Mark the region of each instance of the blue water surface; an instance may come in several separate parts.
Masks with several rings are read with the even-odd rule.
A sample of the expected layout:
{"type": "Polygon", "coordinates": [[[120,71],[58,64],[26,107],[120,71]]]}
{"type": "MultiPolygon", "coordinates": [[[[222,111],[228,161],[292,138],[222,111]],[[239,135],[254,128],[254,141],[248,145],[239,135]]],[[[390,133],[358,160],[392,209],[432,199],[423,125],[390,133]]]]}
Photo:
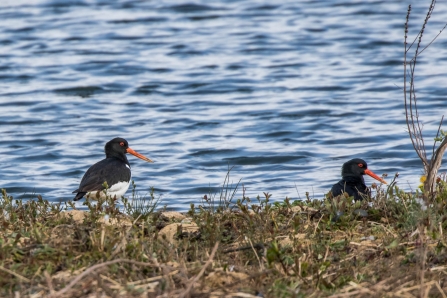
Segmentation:
{"type": "MultiPolygon", "coordinates": [[[[103,146],[110,139],[119,136],[127,139],[132,148],[154,160],[152,165],[129,155],[133,177],[140,193],[145,194],[152,187],[170,209],[187,210],[190,203],[200,204],[202,196],[218,192],[230,166],[230,187],[241,181],[235,198],[242,198],[242,184],[246,195],[253,198],[268,191],[274,200],[303,198],[306,191],[316,198],[321,198],[339,178],[341,164],[354,156],[364,158],[376,174],[399,172],[398,186],[410,191],[417,187],[422,167],[408,137],[403,106],[403,77],[404,25],[408,4],[413,4],[409,36],[413,39],[419,30],[431,1],[292,1],[224,1],[49,0],[2,0],[0,4],[0,135],[0,186],[17,198],[33,199],[38,194],[53,202],[70,200],[87,168],[104,157],[103,146]]],[[[447,37],[445,32],[420,57],[416,75],[421,117],[429,153],[441,117],[446,110],[447,37]]],[[[447,4],[439,2],[424,36],[425,45],[444,27],[447,4]]],[[[374,180],[366,178],[368,185],[374,180]]]]}

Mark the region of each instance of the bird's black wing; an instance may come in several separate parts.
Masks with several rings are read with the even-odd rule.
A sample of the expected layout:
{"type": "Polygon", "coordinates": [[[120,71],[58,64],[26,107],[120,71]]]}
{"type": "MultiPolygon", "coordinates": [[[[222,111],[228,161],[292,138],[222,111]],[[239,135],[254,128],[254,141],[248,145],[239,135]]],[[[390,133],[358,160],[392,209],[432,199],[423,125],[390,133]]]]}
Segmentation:
{"type": "Polygon", "coordinates": [[[332,186],[331,191],[332,195],[335,197],[340,195],[344,193],[346,189],[346,184],[344,180],[340,180],[340,181],[332,186]]]}
{"type": "Polygon", "coordinates": [[[79,188],[72,193],[77,193],[77,194],[74,200],[78,200],[83,197],[83,195],[89,192],[98,191],[104,190],[104,182],[108,182],[107,183],[109,187],[118,182],[123,181],[129,181],[131,177],[131,172],[129,168],[127,168],[125,163],[118,159],[114,158],[106,158],[97,163],[90,167],[84,175],[81,181],[79,188]]]}
{"type": "Polygon", "coordinates": [[[360,181],[351,181],[348,179],[342,179],[337,183],[333,185],[331,191],[333,196],[335,197],[344,193],[344,192],[348,193],[349,196],[353,196],[355,201],[362,200],[363,200],[363,196],[369,196],[370,194],[369,188],[363,183],[360,181]]]}

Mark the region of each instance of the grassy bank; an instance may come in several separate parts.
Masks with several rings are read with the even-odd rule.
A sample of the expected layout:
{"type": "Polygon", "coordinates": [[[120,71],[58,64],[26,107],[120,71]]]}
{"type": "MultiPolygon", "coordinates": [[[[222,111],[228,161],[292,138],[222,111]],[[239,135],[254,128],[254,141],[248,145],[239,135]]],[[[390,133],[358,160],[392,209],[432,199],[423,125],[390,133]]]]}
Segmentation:
{"type": "Polygon", "coordinates": [[[73,211],[69,203],[51,204],[40,197],[33,201],[14,200],[3,190],[0,202],[0,296],[7,297],[324,297],[446,297],[447,289],[446,277],[447,269],[446,237],[443,232],[447,225],[447,183],[439,181],[436,203],[423,211],[416,195],[404,193],[395,186],[377,189],[377,196],[370,202],[352,203],[349,197],[330,200],[316,200],[309,198],[299,201],[270,202],[268,192],[261,198],[234,197],[234,204],[228,204],[228,197],[224,194],[223,200],[206,199],[201,206],[194,206],[186,213],[164,212],[142,207],[139,199],[125,203],[127,215],[120,212],[112,199],[87,204],[88,212],[73,211]],[[358,209],[367,210],[368,217],[359,216],[358,209]]]}

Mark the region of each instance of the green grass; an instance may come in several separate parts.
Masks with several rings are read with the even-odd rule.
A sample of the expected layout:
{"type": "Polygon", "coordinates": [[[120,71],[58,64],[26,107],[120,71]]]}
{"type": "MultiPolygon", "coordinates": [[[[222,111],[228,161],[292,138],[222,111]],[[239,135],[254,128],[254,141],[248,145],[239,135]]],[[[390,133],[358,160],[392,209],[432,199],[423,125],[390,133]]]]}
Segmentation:
{"type": "Polygon", "coordinates": [[[109,297],[208,297],[240,297],[243,292],[248,297],[376,297],[443,297],[447,291],[446,275],[447,271],[447,241],[444,231],[447,227],[447,183],[440,180],[433,204],[424,209],[417,200],[418,194],[409,194],[402,191],[393,183],[389,188],[378,188],[376,196],[373,200],[353,203],[351,198],[344,197],[322,200],[311,199],[308,194],[303,202],[286,199],[282,202],[271,202],[269,192],[258,198],[249,198],[239,192],[237,186],[228,186],[229,176],[223,186],[217,206],[211,208],[206,200],[202,206],[192,207],[185,215],[190,218],[182,222],[195,223],[199,229],[193,233],[182,229],[182,223],[171,240],[161,230],[173,222],[154,210],[159,202],[153,190],[147,196],[137,196],[135,191],[132,200],[124,200],[124,215],[116,206],[116,199],[110,198],[84,202],[88,210],[80,220],[65,211],[73,209],[72,202],[52,204],[38,196],[36,200],[24,201],[14,199],[3,189],[0,204],[0,297],[82,297],[91,295],[109,297]],[[356,216],[355,209],[368,210],[368,217],[356,216]],[[344,212],[334,221],[336,211],[344,212]],[[103,221],[105,215],[112,224],[103,221]]]}

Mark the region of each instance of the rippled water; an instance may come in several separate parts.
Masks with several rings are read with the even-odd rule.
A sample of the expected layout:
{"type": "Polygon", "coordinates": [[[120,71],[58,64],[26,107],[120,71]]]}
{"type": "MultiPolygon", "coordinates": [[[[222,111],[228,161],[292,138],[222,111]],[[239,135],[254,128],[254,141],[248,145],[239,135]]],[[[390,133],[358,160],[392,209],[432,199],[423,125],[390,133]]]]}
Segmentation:
{"type": "MultiPolygon", "coordinates": [[[[0,186],[16,197],[33,198],[37,194],[54,201],[71,199],[86,169],[104,157],[103,148],[105,142],[116,136],[125,137],[134,149],[157,161],[153,165],[129,156],[137,189],[144,194],[153,185],[169,208],[185,210],[191,202],[198,203],[203,195],[214,191],[223,183],[228,166],[234,166],[230,179],[234,184],[241,179],[250,198],[270,191],[274,200],[303,197],[307,190],[320,199],[338,179],[341,164],[354,156],[368,160],[371,169],[379,174],[400,172],[399,185],[406,189],[416,188],[422,168],[406,133],[402,92],[403,29],[408,1],[279,1],[205,1],[106,1],[102,0],[4,1],[0,1],[0,129],[2,144],[0,148],[1,175],[0,186]]],[[[422,56],[417,74],[421,113],[429,144],[441,116],[446,109],[447,37],[445,32],[422,56]]],[[[439,2],[426,33],[427,41],[442,28],[447,12],[447,5],[439,2]]],[[[412,37],[418,32],[430,1],[413,1],[412,37]]]]}

